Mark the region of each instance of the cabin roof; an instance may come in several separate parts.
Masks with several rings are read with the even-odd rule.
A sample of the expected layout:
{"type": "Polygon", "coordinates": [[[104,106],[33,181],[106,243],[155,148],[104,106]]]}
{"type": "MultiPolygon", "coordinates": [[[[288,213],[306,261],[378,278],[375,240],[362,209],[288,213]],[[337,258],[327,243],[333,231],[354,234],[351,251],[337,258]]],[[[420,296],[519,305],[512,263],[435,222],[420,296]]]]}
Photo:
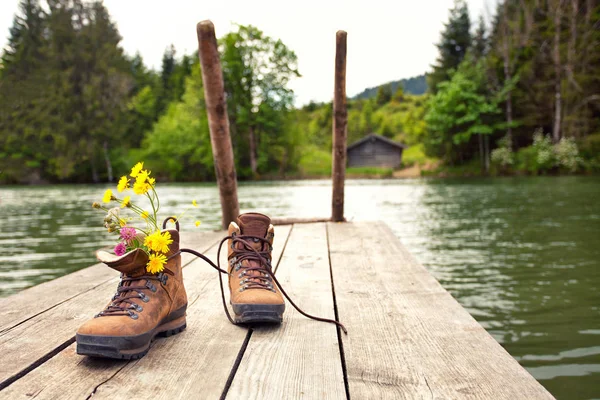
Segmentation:
{"type": "Polygon", "coordinates": [[[353,143],[347,147],[347,150],[351,150],[353,148],[357,147],[370,140],[379,140],[389,145],[402,149],[406,148],[407,146],[398,142],[392,140],[383,136],[373,133],[372,133],[353,143]]]}

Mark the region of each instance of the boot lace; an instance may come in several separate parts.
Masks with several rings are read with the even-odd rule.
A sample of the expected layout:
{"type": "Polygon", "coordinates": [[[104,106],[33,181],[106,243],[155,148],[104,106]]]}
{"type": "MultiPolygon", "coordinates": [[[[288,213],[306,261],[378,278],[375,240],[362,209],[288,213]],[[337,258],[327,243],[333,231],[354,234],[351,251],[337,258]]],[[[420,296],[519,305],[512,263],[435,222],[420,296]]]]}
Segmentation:
{"type": "Polygon", "coordinates": [[[232,248],[234,252],[234,256],[230,259],[230,265],[232,265],[231,274],[236,273],[240,273],[248,278],[240,288],[241,291],[249,289],[261,289],[275,291],[273,282],[288,301],[299,313],[308,318],[315,320],[335,324],[347,335],[347,330],[344,325],[337,321],[312,315],[307,313],[294,303],[282,287],[272,270],[270,253],[272,249],[270,242],[267,239],[255,236],[243,235],[231,235],[223,238],[219,244],[217,256],[217,265],[207,257],[195,250],[182,248],[179,252],[171,256],[172,257],[183,252],[192,254],[202,259],[219,272],[219,280],[224,310],[230,322],[235,325],[236,323],[230,313],[226,303],[222,274],[230,275],[229,272],[221,268],[220,259],[220,255],[223,244],[228,240],[232,239],[232,248]],[[256,250],[249,241],[256,243],[262,242],[261,250],[256,250]],[[242,264],[244,260],[251,261],[255,261],[257,265],[253,267],[250,262],[242,264]],[[237,246],[238,242],[242,246],[237,246]]]}
{"type": "Polygon", "coordinates": [[[272,276],[274,275],[268,272],[272,271],[271,260],[271,254],[272,248],[269,241],[258,237],[232,235],[232,242],[231,247],[235,255],[228,261],[232,269],[232,274],[241,270],[238,275],[239,279],[244,278],[239,282],[240,286],[239,291],[242,292],[248,289],[261,289],[275,292],[272,276]],[[256,243],[261,243],[261,250],[257,250],[248,242],[251,240],[256,243]],[[253,260],[256,265],[251,265],[253,260]],[[242,263],[247,260],[247,263],[242,263]],[[236,246],[240,244],[243,246],[236,246]]]}
{"type": "Polygon", "coordinates": [[[117,291],[114,295],[111,303],[101,312],[94,317],[115,316],[128,316],[134,319],[138,319],[138,313],[143,312],[143,306],[133,301],[136,300],[146,303],[151,299],[144,291],[148,290],[152,293],[157,292],[157,286],[150,281],[158,281],[164,285],[168,279],[168,275],[161,273],[157,275],[145,275],[137,277],[129,277],[122,275],[117,291]],[[133,283],[140,283],[145,280],[145,284],[134,286],[133,283]]]}

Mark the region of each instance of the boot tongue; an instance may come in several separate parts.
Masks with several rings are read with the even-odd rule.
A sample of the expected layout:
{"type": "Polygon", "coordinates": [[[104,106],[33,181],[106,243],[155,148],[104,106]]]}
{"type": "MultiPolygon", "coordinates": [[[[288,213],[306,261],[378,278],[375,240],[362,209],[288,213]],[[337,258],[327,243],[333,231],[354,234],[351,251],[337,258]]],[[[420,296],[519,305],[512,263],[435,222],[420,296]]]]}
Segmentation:
{"type": "Polygon", "coordinates": [[[99,251],[96,253],[98,260],[104,263],[111,268],[116,270],[130,277],[135,277],[143,275],[146,273],[146,264],[148,261],[148,255],[141,249],[135,249],[119,257],[105,251],[99,251]]]}
{"type": "MultiPolygon", "coordinates": [[[[269,217],[265,215],[257,213],[248,213],[238,216],[237,222],[240,229],[241,235],[255,236],[258,237],[265,238],[271,221],[269,217]]],[[[248,240],[251,246],[258,251],[262,250],[264,243],[261,241],[255,242],[248,240]]],[[[257,261],[252,260],[248,260],[244,262],[246,265],[255,267],[260,265],[257,261]]],[[[249,276],[261,274],[256,271],[249,276]]]]}
{"type": "Polygon", "coordinates": [[[255,236],[265,238],[271,221],[269,217],[265,215],[257,213],[247,213],[239,216],[237,220],[242,235],[255,236]]]}

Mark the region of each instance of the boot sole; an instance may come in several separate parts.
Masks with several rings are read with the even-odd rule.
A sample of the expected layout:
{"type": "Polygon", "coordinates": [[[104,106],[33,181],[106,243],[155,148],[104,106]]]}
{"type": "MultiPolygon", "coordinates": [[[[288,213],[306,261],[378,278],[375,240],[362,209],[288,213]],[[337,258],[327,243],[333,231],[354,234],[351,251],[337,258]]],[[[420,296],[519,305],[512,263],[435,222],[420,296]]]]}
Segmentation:
{"type": "Polygon", "coordinates": [[[153,341],[158,337],[168,337],[182,332],[186,327],[186,317],[185,315],[186,305],[176,311],[166,318],[167,321],[162,322],[159,326],[149,331],[139,335],[129,336],[116,336],[94,335],[76,334],[77,350],[77,354],[95,357],[131,360],[140,358],[147,354],[153,341]]]}
{"type": "Polygon", "coordinates": [[[285,304],[231,304],[235,315],[234,319],[236,323],[248,324],[255,323],[281,323],[283,320],[283,314],[285,310],[285,304]]]}

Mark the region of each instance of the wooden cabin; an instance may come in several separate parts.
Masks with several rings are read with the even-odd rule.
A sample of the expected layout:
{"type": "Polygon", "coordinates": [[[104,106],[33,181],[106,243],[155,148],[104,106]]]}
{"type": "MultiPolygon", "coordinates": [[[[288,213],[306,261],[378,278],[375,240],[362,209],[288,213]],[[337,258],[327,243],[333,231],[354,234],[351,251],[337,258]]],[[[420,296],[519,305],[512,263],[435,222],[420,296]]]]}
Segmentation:
{"type": "Polygon", "coordinates": [[[383,136],[372,133],[347,147],[347,167],[366,167],[399,168],[401,164],[403,149],[407,147],[400,143],[391,140],[383,136]]]}

